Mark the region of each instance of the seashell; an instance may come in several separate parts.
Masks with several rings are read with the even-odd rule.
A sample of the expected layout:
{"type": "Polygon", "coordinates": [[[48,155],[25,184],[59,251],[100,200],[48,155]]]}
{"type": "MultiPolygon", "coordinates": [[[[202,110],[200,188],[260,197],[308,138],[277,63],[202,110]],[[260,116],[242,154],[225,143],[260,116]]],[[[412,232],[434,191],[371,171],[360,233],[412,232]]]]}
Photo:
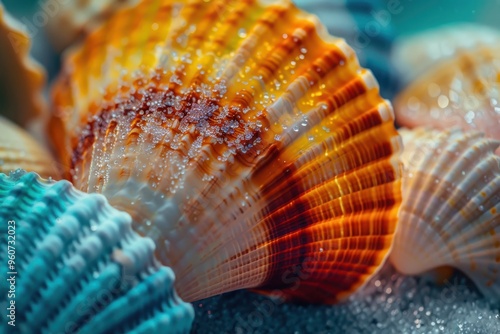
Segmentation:
{"type": "MultiPolygon", "coordinates": [[[[425,125],[441,129],[456,127],[484,132],[489,137],[500,139],[500,46],[500,37],[492,32],[488,34],[489,29],[482,35],[477,35],[475,43],[469,48],[463,47],[459,44],[453,47],[457,43],[450,37],[448,42],[443,42],[452,34],[446,30],[440,35],[442,43],[435,41],[429,44],[434,47],[426,50],[443,50],[435,56],[440,61],[414,81],[396,97],[395,102],[396,117],[399,124],[410,127],[425,125]]],[[[422,45],[426,40],[424,35],[418,45],[422,45]]],[[[466,37],[460,34],[460,40],[465,41],[466,37]]],[[[418,56],[418,60],[426,58],[418,56]]],[[[475,30],[470,31],[474,32],[479,33],[475,30]]]]}
{"type": "Polygon", "coordinates": [[[35,172],[46,178],[50,177],[58,180],[59,176],[56,163],[53,159],[50,153],[41,146],[25,131],[6,119],[0,116],[0,173],[8,173],[19,168],[35,172]]]}
{"type": "Polygon", "coordinates": [[[55,109],[50,131],[64,165],[72,165],[67,175],[80,190],[105,194],[113,206],[130,213],[138,223],[133,228],[155,240],[158,259],[176,273],[176,290],[185,301],[193,301],[236,289],[256,288],[288,298],[312,301],[335,302],[351,294],[379,268],[391,245],[400,198],[399,137],[394,127],[391,105],[379,96],[377,83],[370,72],[360,67],[353,51],[343,40],[329,36],[316,18],[299,10],[288,1],[248,2],[200,1],[186,3],[167,1],[143,1],[136,7],[120,11],[102,27],[89,35],[84,44],[66,56],[63,72],[54,87],[53,98],[55,109]]]}
{"type": "Polygon", "coordinates": [[[455,58],[463,52],[473,51],[478,48],[497,46],[500,42],[500,33],[496,30],[489,27],[476,24],[466,23],[459,23],[428,30],[412,36],[403,36],[394,43],[393,57],[392,61],[397,69],[399,77],[405,85],[413,81],[426,72],[433,69],[438,68],[449,60],[455,58]]]}
{"type": "Polygon", "coordinates": [[[45,73],[42,67],[28,55],[31,44],[29,35],[25,27],[18,21],[8,14],[0,2],[0,99],[2,102],[0,114],[5,116],[17,123],[25,126],[37,117],[46,115],[46,104],[42,97],[42,88],[45,83],[45,73]]]}
{"type": "Polygon", "coordinates": [[[45,12],[51,13],[46,29],[51,42],[55,48],[60,51],[86,36],[104,22],[119,9],[125,6],[134,4],[139,0],[107,0],[73,1],[52,1],[48,0],[41,5],[45,12]]]}
{"type": "Polygon", "coordinates": [[[391,261],[400,272],[407,274],[419,274],[431,269],[443,266],[452,266],[459,269],[468,275],[485,295],[500,300],[500,158],[493,153],[500,143],[499,141],[485,138],[483,134],[476,132],[464,132],[459,130],[443,131],[418,128],[413,130],[400,129],[405,147],[402,157],[405,168],[403,180],[403,198],[398,226],[391,255],[391,261]]]}
{"type": "MultiPolygon", "coordinates": [[[[150,239],[141,237],[131,230],[131,216],[111,207],[101,194],[85,194],[73,188],[68,181],[52,182],[39,178],[37,174],[19,170],[9,176],[0,173],[0,208],[2,245],[9,245],[9,254],[14,256],[13,263],[8,263],[7,252],[2,252],[1,259],[2,272],[14,278],[15,288],[12,293],[11,282],[3,278],[0,284],[0,305],[8,305],[15,301],[15,328],[21,333],[66,333],[70,332],[87,333],[150,333],[155,332],[188,333],[194,317],[193,307],[179,298],[173,288],[174,274],[170,268],[160,265],[154,258],[154,242],[150,239]]],[[[0,332],[8,332],[13,327],[3,320],[0,325],[0,332]]]]}
{"type": "Polygon", "coordinates": [[[387,5],[384,1],[352,0],[294,0],[298,7],[317,15],[332,35],[345,38],[347,43],[355,50],[361,65],[372,70],[380,85],[381,95],[387,98],[392,98],[398,88],[399,77],[394,69],[390,60],[395,33],[391,21],[392,14],[388,10],[387,5]]]}

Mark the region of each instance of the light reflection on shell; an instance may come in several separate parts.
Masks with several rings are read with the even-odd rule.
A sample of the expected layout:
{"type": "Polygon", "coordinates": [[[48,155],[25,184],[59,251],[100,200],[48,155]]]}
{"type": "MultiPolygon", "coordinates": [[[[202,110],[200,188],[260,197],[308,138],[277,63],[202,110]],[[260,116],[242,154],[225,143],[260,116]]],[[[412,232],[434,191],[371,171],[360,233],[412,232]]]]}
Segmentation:
{"type": "Polygon", "coordinates": [[[69,54],[53,93],[55,109],[50,132],[64,165],[72,165],[67,174],[79,189],[104,194],[114,206],[127,211],[139,222],[135,230],[156,240],[158,258],[176,272],[176,289],[185,300],[192,301],[241,288],[256,288],[272,292],[282,289],[281,296],[317,302],[335,302],[351,294],[379,268],[390,248],[400,201],[400,169],[397,157],[401,143],[394,128],[392,107],[378,95],[378,85],[370,72],[360,68],[354,52],[343,40],[330,37],[314,17],[298,10],[288,1],[191,1],[187,3],[164,1],[143,1],[136,7],[120,11],[100,29],[89,35],[82,47],[69,54]]]}
{"type": "Polygon", "coordinates": [[[479,288],[487,297],[500,300],[500,158],[493,153],[500,144],[499,140],[485,139],[483,134],[475,132],[429,130],[421,128],[412,130],[400,129],[405,147],[402,157],[405,168],[403,179],[403,199],[398,226],[391,255],[391,260],[399,271],[406,274],[419,274],[431,269],[443,266],[452,266],[458,268],[472,278],[479,288]]]}

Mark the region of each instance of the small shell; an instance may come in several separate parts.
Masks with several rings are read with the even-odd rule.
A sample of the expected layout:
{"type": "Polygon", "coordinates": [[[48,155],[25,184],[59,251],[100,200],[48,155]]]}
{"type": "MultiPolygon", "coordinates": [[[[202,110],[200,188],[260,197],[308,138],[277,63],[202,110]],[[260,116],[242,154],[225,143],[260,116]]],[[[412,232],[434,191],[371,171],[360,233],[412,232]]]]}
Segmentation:
{"type": "Polygon", "coordinates": [[[419,274],[431,269],[443,266],[452,266],[461,270],[471,278],[485,295],[500,300],[500,158],[493,153],[500,143],[496,140],[486,139],[482,134],[475,132],[465,133],[459,130],[448,131],[429,130],[418,128],[413,130],[400,130],[406,148],[402,156],[405,167],[403,182],[403,202],[400,213],[400,222],[398,226],[391,255],[391,260],[398,270],[406,274],[419,274]]]}
{"type": "Polygon", "coordinates": [[[50,177],[55,179],[59,179],[59,174],[56,161],[52,158],[51,154],[41,146],[26,132],[14,124],[0,116],[0,173],[8,173],[19,168],[35,172],[46,178],[50,177]]]}
{"type": "MultiPolygon", "coordinates": [[[[169,333],[188,333],[195,314],[191,305],[180,300],[173,288],[174,275],[171,269],[160,265],[153,257],[154,244],[152,240],[138,236],[131,228],[131,216],[111,207],[102,195],[81,193],[73,188],[68,181],[48,182],[40,178],[35,174],[18,171],[9,177],[0,173],[0,213],[1,245],[8,245],[12,252],[4,251],[0,256],[2,272],[15,279],[15,297],[9,297],[12,282],[2,278],[0,285],[0,305],[9,305],[11,300],[15,300],[15,324],[20,333],[62,333],[73,332],[93,334],[127,332],[140,333],[163,332],[168,328],[169,333]],[[14,255],[16,259],[8,258],[7,254],[14,255]]],[[[7,333],[11,327],[5,320],[0,322],[0,332],[7,333]]]]}
{"type": "Polygon", "coordinates": [[[294,0],[297,6],[318,16],[332,35],[345,38],[347,43],[355,50],[361,65],[370,69],[380,84],[381,96],[388,98],[392,98],[398,86],[398,76],[390,61],[393,41],[395,36],[392,24],[392,15],[388,10],[386,2],[378,0],[294,0]]]}
{"type": "Polygon", "coordinates": [[[377,83],[370,72],[360,68],[354,52],[342,40],[329,36],[316,18],[297,9],[288,1],[192,1],[188,3],[144,0],[137,7],[119,12],[100,29],[89,35],[85,43],[65,59],[64,70],[54,88],[54,103],[57,107],[51,126],[51,134],[58,147],[63,164],[72,164],[69,176],[77,187],[85,191],[103,193],[115,207],[128,211],[138,222],[137,231],[156,240],[158,258],[176,272],[176,289],[185,300],[192,301],[241,288],[281,289],[288,298],[333,302],[348,296],[378,269],[390,247],[400,201],[399,138],[394,128],[391,105],[379,96],[377,83]]]}
{"type": "Polygon", "coordinates": [[[4,115],[19,124],[26,125],[36,117],[46,115],[46,104],[42,97],[42,88],[45,83],[45,73],[42,67],[29,56],[29,51],[31,44],[29,35],[25,27],[6,12],[2,4],[0,3],[0,96],[1,103],[0,110],[0,115],[4,115]]]}
{"type": "Polygon", "coordinates": [[[87,0],[85,1],[47,1],[41,6],[46,12],[51,13],[50,18],[46,27],[50,40],[54,47],[60,51],[83,38],[105,21],[119,9],[125,6],[133,4],[138,2],[138,0],[87,0]]]}
{"type": "MultiPolygon", "coordinates": [[[[399,124],[410,127],[419,126],[429,126],[441,129],[456,127],[484,132],[487,137],[500,139],[500,37],[493,32],[482,34],[472,28],[469,35],[463,37],[460,31],[460,41],[469,41],[459,43],[448,30],[435,32],[437,41],[432,42],[432,35],[425,35],[418,39],[422,45],[428,42],[435,47],[428,50],[441,50],[442,54],[437,53],[437,59],[429,69],[415,80],[396,97],[395,101],[396,119],[399,124]]],[[[419,59],[426,59],[422,55],[419,59]]]]}

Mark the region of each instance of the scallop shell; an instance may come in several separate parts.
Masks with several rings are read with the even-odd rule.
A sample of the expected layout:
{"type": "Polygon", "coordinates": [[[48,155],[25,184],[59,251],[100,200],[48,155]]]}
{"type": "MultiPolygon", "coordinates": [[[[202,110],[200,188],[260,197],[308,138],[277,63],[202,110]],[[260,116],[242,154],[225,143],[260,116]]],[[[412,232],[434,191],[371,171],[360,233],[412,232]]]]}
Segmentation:
{"type": "Polygon", "coordinates": [[[393,62],[399,73],[401,80],[406,84],[410,83],[426,72],[439,65],[441,65],[465,51],[472,51],[478,48],[497,46],[500,42],[500,32],[489,27],[468,23],[460,23],[437,28],[422,32],[412,36],[405,36],[400,38],[394,43],[393,58],[393,62]]]}
{"type": "MultiPolygon", "coordinates": [[[[101,194],[85,194],[74,189],[68,181],[49,182],[40,178],[34,173],[26,173],[20,170],[10,175],[0,174],[0,208],[2,245],[9,245],[9,251],[2,252],[1,259],[2,272],[15,280],[14,296],[10,296],[12,288],[8,279],[2,279],[0,286],[0,305],[9,305],[15,301],[15,327],[21,333],[112,333],[124,332],[137,333],[164,332],[167,328],[169,333],[188,333],[194,317],[193,307],[178,297],[173,288],[174,274],[170,268],[160,265],[154,258],[154,242],[148,238],[141,237],[131,230],[131,216],[111,207],[101,194]]],[[[12,328],[6,320],[0,323],[0,331],[6,333],[12,328]]]]}
{"type": "Polygon", "coordinates": [[[52,158],[51,154],[41,146],[25,131],[3,117],[0,117],[0,173],[8,173],[19,168],[35,172],[46,178],[51,177],[57,179],[59,178],[56,161],[52,158]]]}
{"type": "Polygon", "coordinates": [[[398,226],[391,255],[391,260],[398,270],[406,274],[418,274],[433,268],[444,266],[454,266],[470,276],[485,295],[500,300],[500,158],[493,153],[500,143],[499,141],[487,139],[479,132],[441,131],[419,128],[412,130],[400,129],[405,147],[402,157],[405,168],[403,180],[403,199],[398,226]]]}
{"type": "Polygon", "coordinates": [[[297,6],[314,14],[325,24],[329,32],[333,35],[345,38],[347,43],[355,50],[361,65],[372,70],[380,85],[381,95],[387,98],[392,98],[399,87],[398,82],[399,78],[391,62],[391,54],[395,33],[391,23],[393,14],[388,11],[388,7],[385,1],[375,0],[294,0],[297,6]]]}
{"type": "MultiPolygon", "coordinates": [[[[476,42],[470,48],[455,46],[451,36],[448,41],[429,43],[444,54],[452,53],[446,58],[438,53],[437,60],[430,69],[415,80],[396,97],[395,102],[396,117],[399,124],[410,127],[426,125],[441,129],[457,127],[482,131],[489,137],[500,139],[500,37],[493,33],[478,35],[476,42]]],[[[440,36],[444,41],[450,34],[446,29],[440,36]]],[[[467,35],[460,36],[460,40],[467,40],[467,35]]],[[[421,45],[426,40],[423,35],[421,45]]]]}
{"type": "Polygon", "coordinates": [[[50,19],[46,27],[50,40],[54,47],[60,51],[86,36],[104,22],[119,9],[125,6],[134,4],[139,0],[87,0],[85,1],[47,1],[42,5],[42,9],[49,14],[50,19]]]}
{"type": "Polygon", "coordinates": [[[0,2],[0,100],[2,104],[0,108],[0,114],[9,118],[18,124],[25,125],[37,117],[46,114],[46,105],[41,94],[43,85],[45,84],[45,73],[42,67],[34,60],[29,55],[29,50],[31,46],[30,36],[26,28],[19,22],[9,15],[0,2]]]}
{"type": "Polygon", "coordinates": [[[156,240],[158,259],[176,272],[176,288],[183,300],[192,301],[236,289],[257,288],[267,291],[284,290],[279,294],[287,298],[331,302],[347,297],[378,269],[390,249],[400,198],[399,137],[394,128],[391,104],[379,97],[377,82],[370,72],[361,68],[352,49],[342,40],[329,36],[316,18],[297,9],[288,1],[200,1],[186,3],[167,1],[143,1],[137,7],[121,11],[88,37],[83,46],[68,55],[53,94],[56,110],[51,126],[51,134],[58,147],[63,164],[72,164],[69,176],[79,189],[104,194],[115,207],[128,211],[139,222],[134,229],[156,240]]]}

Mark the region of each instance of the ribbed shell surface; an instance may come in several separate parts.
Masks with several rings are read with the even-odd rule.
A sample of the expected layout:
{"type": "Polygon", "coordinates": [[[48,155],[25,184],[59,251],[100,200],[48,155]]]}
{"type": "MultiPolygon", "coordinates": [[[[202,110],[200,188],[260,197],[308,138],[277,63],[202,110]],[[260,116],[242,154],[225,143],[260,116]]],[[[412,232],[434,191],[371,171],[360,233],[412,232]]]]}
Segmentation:
{"type": "Polygon", "coordinates": [[[279,289],[289,298],[333,302],[348,296],[377,270],[390,248],[400,201],[399,137],[393,126],[393,115],[391,105],[379,96],[377,83],[370,72],[360,67],[353,51],[343,40],[328,36],[316,18],[297,9],[289,1],[156,1],[144,0],[136,7],[118,12],[100,29],[89,35],[84,44],[66,56],[63,72],[53,90],[55,111],[50,131],[64,164],[71,166],[68,176],[81,190],[103,193],[113,205],[128,211],[139,222],[135,230],[156,240],[158,259],[175,270],[177,291],[184,299],[190,301],[241,288],[279,289]]]}
{"type": "Polygon", "coordinates": [[[52,182],[42,179],[36,174],[19,170],[9,176],[0,173],[0,205],[1,233],[0,240],[7,250],[0,255],[2,273],[0,285],[0,305],[10,305],[14,302],[15,326],[8,324],[11,318],[0,323],[0,333],[44,334],[77,332],[81,334],[128,333],[135,334],[158,333],[189,333],[194,316],[193,307],[178,297],[173,287],[174,275],[170,268],[160,265],[154,258],[154,242],[148,238],[141,237],[131,229],[131,216],[112,208],[101,194],[85,194],[77,190],[67,181],[52,182]]]}
{"type": "Polygon", "coordinates": [[[56,161],[49,152],[25,131],[11,122],[0,116],[0,173],[8,173],[18,169],[22,169],[35,172],[46,178],[51,177],[55,179],[59,179],[58,165],[56,161]]]}
{"type": "Polygon", "coordinates": [[[452,266],[461,270],[469,276],[486,296],[500,300],[500,158],[493,153],[500,142],[486,138],[479,132],[464,132],[459,130],[444,131],[419,128],[412,130],[400,129],[405,148],[402,158],[405,168],[403,183],[403,201],[399,217],[399,222],[390,259],[398,270],[406,274],[419,274],[431,269],[443,266],[452,266]]]}

